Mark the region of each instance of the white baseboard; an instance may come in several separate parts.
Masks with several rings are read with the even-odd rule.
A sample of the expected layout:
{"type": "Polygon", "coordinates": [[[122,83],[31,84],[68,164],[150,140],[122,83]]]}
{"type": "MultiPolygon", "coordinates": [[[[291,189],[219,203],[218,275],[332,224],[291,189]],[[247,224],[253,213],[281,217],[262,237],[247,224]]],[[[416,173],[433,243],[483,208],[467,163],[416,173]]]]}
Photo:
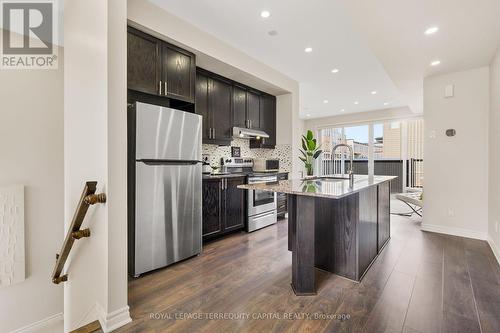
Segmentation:
{"type": "Polygon", "coordinates": [[[112,332],[112,331],[117,329],[131,322],[132,320],[130,316],[129,309],[128,305],[118,310],[114,311],[110,313],[106,313],[100,304],[97,304],[98,314],[98,319],[100,323],[102,329],[104,333],[112,332]]]}
{"type": "Polygon", "coordinates": [[[54,315],[50,316],[39,321],[13,331],[10,333],[25,333],[48,332],[54,332],[54,328],[59,326],[61,329],[61,333],[64,331],[62,330],[63,324],[63,313],[59,313],[54,315]]]}
{"type": "Polygon", "coordinates": [[[492,251],[499,265],[500,265],[500,250],[497,245],[489,235],[487,240],[489,245],[492,251]]]}
{"type": "Polygon", "coordinates": [[[481,232],[473,230],[453,227],[444,226],[421,223],[421,230],[431,232],[444,234],[462,237],[483,240],[487,240],[488,236],[486,232],[481,232]]]}

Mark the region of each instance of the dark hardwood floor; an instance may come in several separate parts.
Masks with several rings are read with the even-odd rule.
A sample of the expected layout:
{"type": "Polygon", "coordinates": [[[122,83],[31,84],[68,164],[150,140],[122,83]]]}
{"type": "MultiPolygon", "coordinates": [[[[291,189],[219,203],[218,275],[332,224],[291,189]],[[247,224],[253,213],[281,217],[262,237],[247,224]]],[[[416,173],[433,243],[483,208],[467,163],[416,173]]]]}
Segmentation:
{"type": "Polygon", "coordinates": [[[419,220],[392,215],[391,239],[360,284],[317,269],[318,295],[296,297],[290,288],[291,270],[291,254],[287,249],[287,220],[250,234],[239,233],[205,245],[202,255],[130,281],[129,286],[129,301],[133,322],[117,332],[404,332],[500,332],[500,268],[486,242],[419,231],[419,220]],[[223,315],[248,315],[249,318],[219,318],[223,315]]]}

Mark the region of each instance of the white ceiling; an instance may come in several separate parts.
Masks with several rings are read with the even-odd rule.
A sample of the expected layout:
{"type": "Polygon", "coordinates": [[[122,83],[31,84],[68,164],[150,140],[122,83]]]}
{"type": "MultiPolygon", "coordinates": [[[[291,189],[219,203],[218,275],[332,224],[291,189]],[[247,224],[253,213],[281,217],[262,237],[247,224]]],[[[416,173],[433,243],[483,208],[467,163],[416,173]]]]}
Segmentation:
{"type": "Polygon", "coordinates": [[[394,107],[406,105],[392,82],[377,59],[365,45],[360,36],[354,31],[348,18],[340,7],[338,1],[324,0],[256,0],[252,1],[218,0],[150,0],[175,15],[180,17],[294,79],[301,83],[301,117],[305,118],[308,113],[311,118],[341,114],[341,108],[346,113],[372,110],[386,108],[383,103],[387,101],[394,107]],[[270,10],[271,16],[267,19],[261,18],[260,14],[262,10],[270,10]],[[267,35],[270,30],[276,30],[279,34],[274,37],[267,35]],[[304,49],[309,46],[313,48],[313,52],[305,54],[304,49]],[[341,70],[336,74],[330,73],[333,68],[341,70]],[[370,94],[376,89],[377,95],[370,94]],[[328,100],[328,104],[324,104],[323,100],[328,100]],[[360,105],[353,105],[356,100],[360,105]]]}
{"type": "Polygon", "coordinates": [[[500,0],[494,0],[260,0],[149,0],[152,2],[298,81],[301,86],[301,103],[300,114],[302,118],[313,118],[381,109],[391,107],[409,106],[415,112],[422,112],[422,83],[425,76],[480,66],[489,64],[500,40],[500,0]],[[440,30],[434,36],[424,36],[425,28],[436,24],[440,30]],[[430,67],[429,62],[439,58],[443,63],[437,67],[430,67]],[[266,19],[260,17],[261,10],[268,10],[272,15],[266,19]],[[272,37],[267,33],[275,29],[279,35],[272,37]],[[305,47],[313,47],[312,53],[304,53],[305,47]],[[333,68],[341,70],[336,74],[330,73],[333,68]],[[384,102],[391,103],[385,107],[384,102]]]}
{"type": "Polygon", "coordinates": [[[357,30],[361,33],[386,70],[407,103],[414,112],[423,112],[423,78],[430,76],[489,65],[495,52],[500,45],[500,0],[376,0],[337,0],[342,3],[357,30]],[[432,26],[437,26],[440,30],[434,35],[426,36],[423,31],[432,26]],[[440,59],[441,65],[434,67],[429,65],[434,59],[440,59]]]}

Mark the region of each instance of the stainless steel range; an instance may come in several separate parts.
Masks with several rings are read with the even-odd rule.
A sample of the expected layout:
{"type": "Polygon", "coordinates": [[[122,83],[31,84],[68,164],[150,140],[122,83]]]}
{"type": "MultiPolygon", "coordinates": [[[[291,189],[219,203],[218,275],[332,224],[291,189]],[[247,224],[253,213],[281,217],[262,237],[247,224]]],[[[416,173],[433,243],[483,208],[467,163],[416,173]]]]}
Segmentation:
{"type": "MultiPolygon", "coordinates": [[[[276,193],[257,190],[247,190],[247,231],[251,232],[276,223],[277,221],[277,197],[276,193]]],[[[250,158],[227,158],[224,164],[228,173],[242,173],[247,175],[247,183],[252,184],[270,182],[276,182],[278,179],[277,172],[253,172],[253,160],[250,158]]]]}

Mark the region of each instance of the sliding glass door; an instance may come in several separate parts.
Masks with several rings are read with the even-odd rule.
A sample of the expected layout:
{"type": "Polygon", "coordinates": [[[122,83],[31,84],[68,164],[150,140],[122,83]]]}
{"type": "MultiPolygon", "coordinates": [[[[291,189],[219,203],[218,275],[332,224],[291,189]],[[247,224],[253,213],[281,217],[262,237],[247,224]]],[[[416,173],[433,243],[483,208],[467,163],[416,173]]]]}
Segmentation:
{"type": "MultiPolygon", "coordinates": [[[[352,148],[353,154],[353,164],[352,169],[355,174],[368,175],[368,162],[370,153],[369,136],[369,125],[359,125],[355,126],[344,127],[345,139],[345,143],[352,148]]],[[[350,164],[349,149],[342,149],[345,153],[344,158],[347,160],[346,165],[346,172],[351,168],[350,164]]]]}
{"type": "Polygon", "coordinates": [[[378,175],[397,176],[397,177],[391,184],[391,188],[392,192],[403,192],[404,180],[404,163],[402,157],[402,134],[403,126],[401,121],[391,121],[389,122],[377,123],[373,124],[373,147],[374,151],[373,158],[373,165],[374,175],[378,175]]]}
{"type": "Polygon", "coordinates": [[[336,144],[343,143],[351,147],[353,151],[353,173],[361,175],[389,175],[398,177],[391,185],[393,192],[403,192],[409,187],[423,187],[423,119],[417,119],[406,120],[384,121],[322,128],[318,130],[318,136],[324,152],[318,160],[316,169],[320,175],[347,174],[350,167],[350,157],[349,150],[345,147],[337,149],[333,156],[332,149],[336,144]]]}
{"type": "Polygon", "coordinates": [[[353,152],[353,173],[358,174],[368,175],[369,143],[369,125],[359,125],[361,126],[339,127],[321,129],[319,135],[324,153],[322,155],[320,161],[320,172],[322,175],[333,174],[346,174],[350,168],[350,156],[349,149],[345,147],[340,147],[336,150],[334,156],[332,151],[335,145],[342,143],[346,144],[352,148],[353,152]]]}

